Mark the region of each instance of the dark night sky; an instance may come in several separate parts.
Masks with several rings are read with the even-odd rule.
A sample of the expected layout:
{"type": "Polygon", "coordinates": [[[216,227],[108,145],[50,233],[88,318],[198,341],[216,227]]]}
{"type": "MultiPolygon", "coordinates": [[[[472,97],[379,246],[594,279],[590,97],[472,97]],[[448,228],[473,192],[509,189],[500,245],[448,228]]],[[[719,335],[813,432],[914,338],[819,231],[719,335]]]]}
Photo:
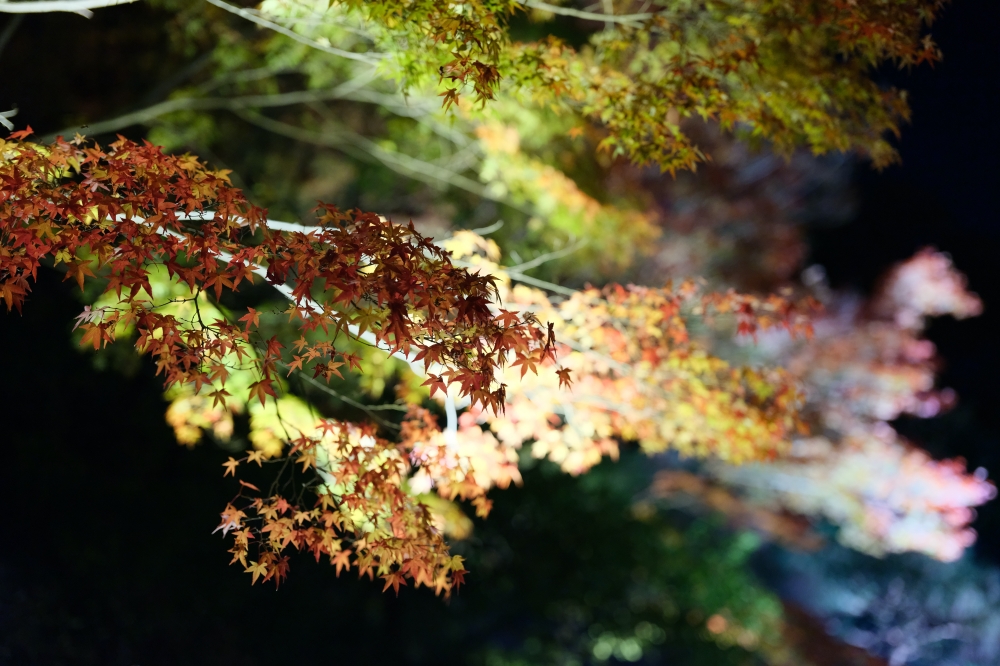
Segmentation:
{"type": "MultiPolygon", "coordinates": [[[[957,389],[961,403],[953,413],[929,422],[908,421],[900,429],[938,456],[965,456],[971,468],[985,466],[994,478],[1000,473],[1000,260],[1000,212],[996,204],[1000,189],[997,157],[1000,153],[1000,127],[995,120],[1000,103],[1000,4],[992,0],[954,0],[932,31],[944,53],[944,60],[932,68],[924,66],[912,71],[884,71],[885,81],[909,90],[913,123],[904,127],[898,144],[903,163],[880,173],[859,167],[857,178],[862,203],[856,218],[847,226],[827,230],[814,236],[813,259],[826,267],[834,285],[868,289],[889,264],[906,258],[928,244],[951,254],[957,267],[969,277],[969,286],[985,300],[984,315],[960,322],[947,317],[932,323],[929,333],[943,359],[940,384],[957,389]]],[[[980,511],[978,553],[1000,562],[1000,505],[995,501],[980,511]]]]}

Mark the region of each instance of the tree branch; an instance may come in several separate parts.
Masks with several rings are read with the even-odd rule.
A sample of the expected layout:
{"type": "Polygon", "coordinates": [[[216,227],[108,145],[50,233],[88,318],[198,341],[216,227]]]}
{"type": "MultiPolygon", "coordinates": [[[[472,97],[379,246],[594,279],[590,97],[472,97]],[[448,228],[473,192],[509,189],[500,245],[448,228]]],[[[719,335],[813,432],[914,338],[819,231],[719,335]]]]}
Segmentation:
{"type": "Polygon", "coordinates": [[[68,136],[83,128],[87,129],[90,135],[114,132],[133,125],[145,124],[161,116],[178,111],[187,110],[207,111],[212,110],[225,110],[236,111],[252,107],[261,108],[291,106],[296,104],[342,98],[375,76],[374,68],[370,73],[352,79],[332,89],[322,90],[308,90],[269,95],[249,95],[233,97],[182,98],[169,100],[114,118],[89,125],[66,128],[42,137],[42,142],[51,142],[59,135],[68,136]]]}
{"type": "Polygon", "coordinates": [[[522,3],[532,8],[556,14],[605,23],[618,23],[636,26],[642,21],[654,17],[654,13],[645,13],[622,15],[614,15],[584,11],[554,5],[538,0],[528,0],[522,3]]]}
{"type": "Polygon", "coordinates": [[[107,7],[131,3],[137,0],[40,0],[20,2],[9,2],[5,0],[0,0],[0,13],[25,14],[59,12],[66,12],[77,13],[89,19],[92,15],[92,9],[107,7]]]}
{"type": "Polygon", "coordinates": [[[245,112],[236,112],[243,119],[266,130],[303,142],[330,147],[368,159],[372,158],[394,171],[408,177],[436,186],[447,184],[467,191],[481,197],[493,199],[485,186],[478,182],[442,167],[412,157],[398,152],[386,150],[373,141],[356,133],[345,130],[326,130],[322,132],[316,132],[271,119],[261,115],[245,112]]]}
{"type": "Polygon", "coordinates": [[[348,51],[320,43],[255,13],[229,4],[220,0],[206,0],[211,4],[259,25],[275,31],[303,44],[324,52],[341,57],[366,63],[373,64],[384,57],[382,54],[365,54],[348,51]]]}

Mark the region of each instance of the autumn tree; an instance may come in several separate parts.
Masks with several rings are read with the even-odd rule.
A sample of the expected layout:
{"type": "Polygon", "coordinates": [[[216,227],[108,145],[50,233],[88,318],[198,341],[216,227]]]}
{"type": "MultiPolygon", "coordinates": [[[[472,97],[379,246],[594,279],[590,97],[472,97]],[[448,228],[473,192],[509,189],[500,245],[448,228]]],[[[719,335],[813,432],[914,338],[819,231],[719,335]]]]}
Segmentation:
{"type": "MultiPolygon", "coordinates": [[[[896,270],[867,308],[824,290],[821,280],[792,284],[801,266],[801,230],[774,215],[758,191],[739,215],[718,209],[725,196],[687,173],[739,164],[753,146],[791,160],[773,168],[793,173],[802,155],[853,152],[881,168],[897,158],[889,139],[910,116],[904,93],[879,86],[870,73],[881,63],[915,66],[941,57],[925,30],[945,3],[927,0],[818,4],[786,2],[604,3],[600,11],[564,3],[398,1],[321,3],[268,0],[254,9],[213,0],[179,7],[169,29],[177,49],[201,53],[201,65],[179,78],[165,99],[109,119],[86,118],[93,137],[148,125],[148,141],[84,139],[75,126],[42,138],[17,130],[2,146],[0,290],[8,309],[30,308],[37,271],[55,267],[89,294],[75,334],[95,354],[123,339],[154,360],[170,404],[165,416],[180,443],[192,447],[208,437],[233,452],[222,471],[236,492],[217,528],[251,581],[282,582],[294,550],[382,580],[381,588],[424,585],[446,594],[463,581],[466,565],[447,546],[469,532],[463,501],[482,519],[492,511],[491,489],[521,483],[526,450],[576,476],[636,445],[659,466],[666,451],[704,462],[698,468],[661,470],[640,508],[685,496],[771,538],[807,543],[814,537],[786,514],[820,516],[840,525],[842,542],[875,553],[915,550],[953,560],[969,542],[970,509],[993,496],[992,484],[955,463],[936,463],[897,437],[887,423],[901,412],[929,415],[949,400],[934,388],[932,355],[921,336],[926,316],[976,314],[979,304],[944,257],[929,250],[896,270]],[[899,483],[872,499],[872,478],[842,478],[854,469],[892,469],[899,483]],[[247,131],[268,147],[266,168],[242,152],[247,131]],[[735,218],[752,220],[740,246],[723,237],[735,218]],[[364,194],[350,201],[341,186],[361,171],[364,194]],[[231,181],[245,183],[284,223],[253,204],[231,181]],[[794,491],[836,472],[819,497],[794,491]],[[213,170],[184,150],[207,155],[235,170],[213,170]],[[320,404],[331,398],[354,417],[336,418],[320,404]],[[663,192],[695,213],[666,209],[663,192]],[[889,520],[870,513],[891,499],[889,520]]],[[[706,608],[702,621],[714,638],[763,650],[775,664],[789,657],[752,628],[754,613],[706,608]]],[[[624,658],[657,634],[637,625],[594,637],[584,650],[624,658]]],[[[94,9],[71,0],[52,10],[94,9]]]]}

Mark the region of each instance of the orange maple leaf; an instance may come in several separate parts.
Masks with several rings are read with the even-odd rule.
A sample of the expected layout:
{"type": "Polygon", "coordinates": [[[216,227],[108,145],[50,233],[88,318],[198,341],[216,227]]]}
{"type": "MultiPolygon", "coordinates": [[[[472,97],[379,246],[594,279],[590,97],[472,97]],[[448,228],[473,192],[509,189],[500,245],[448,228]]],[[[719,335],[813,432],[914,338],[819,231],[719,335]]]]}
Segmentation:
{"type": "Polygon", "coordinates": [[[230,456],[227,462],[226,462],[221,465],[227,469],[224,473],[224,477],[231,474],[235,477],[235,468],[241,463],[230,456]]]}
{"type": "Polygon", "coordinates": [[[338,576],[343,568],[350,569],[350,562],[349,557],[352,552],[349,548],[338,552],[330,556],[331,564],[336,566],[336,575],[338,576]]]}
{"type": "Polygon", "coordinates": [[[250,565],[245,569],[245,573],[250,573],[253,575],[252,584],[256,583],[259,577],[263,575],[266,579],[268,572],[267,565],[263,562],[259,562],[251,561],[250,565]]]}

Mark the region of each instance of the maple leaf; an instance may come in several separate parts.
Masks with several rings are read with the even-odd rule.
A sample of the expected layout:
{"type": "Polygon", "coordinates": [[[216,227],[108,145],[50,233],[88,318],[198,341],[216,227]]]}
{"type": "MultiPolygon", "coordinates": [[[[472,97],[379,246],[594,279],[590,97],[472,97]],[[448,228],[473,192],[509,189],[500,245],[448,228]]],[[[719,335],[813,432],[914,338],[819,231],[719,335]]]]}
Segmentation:
{"type": "Polygon", "coordinates": [[[270,521],[276,519],[278,515],[278,509],[273,505],[267,505],[260,508],[259,514],[263,516],[266,520],[270,521]]]}
{"type": "Polygon", "coordinates": [[[446,112],[452,105],[459,103],[459,93],[457,89],[453,88],[452,87],[438,95],[444,97],[442,105],[446,112]]]}
{"type": "Polygon", "coordinates": [[[376,324],[380,323],[381,319],[381,316],[379,312],[371,310],[360,310],[355,316],[351,323],[355,324],[358,328],[358,335],[361,335],[370,328],[374,329],[376,324]]]}
{"type": "Polygon", "coordinates": [[[561,388],[570,389],[572,386],[571,369],[563,368],[555,370],[559,380],[559,387],[561,388]]]}
{"type": "Polygon", "coordinates": [[[99,320],[103,317],[104,308],[92,309],[91,305],[85,305],[83,311],[75,317],[75,324],[72,330],[76,330],[82,324],[87,322],[92,323],[99,320]]]}
{"type": "Polygon", "coordinates": [[[256,462],[260,468],[262,465],[262,461],[264,458],[264,452],[259,450],[252,450],[247,452],[247,462],[256,462]]]}
{"type": "Polygon", "coordinates": [[[24,130],[20,130],[11,132],[8,138],[12,140],[19,141],[24,139],[28,137],[35,132],[29,124],[24,130]]]}
{"type": "Polygon", "coordinates": [[[245,518],[245,513],[235,507],[231,504],[227,504],[226,508],[221,514],[221,523],[213,530],[213,534],[221,529],[224,537],[231,530],[240,528],[242,525],[242,519],[245,518]]]}
{"type": "Polygon", "coordinates": [[[275,504],[276,509],[279,513],[283,514],[292,509],[292,505],[288,503],[284,497],[278,497],[275,504]]]}
{"type": "Polygon", "coordinates": [[[465,581],[465,575],[469,572],[463,568],[458,570],[453,570],[451,574],[452,578],[452,584],[455,589],[458,589],[465,581]]]}
{"type": "Polygon", "coordinates": [[[292,373],[296,371],[301,371],[303,366],[304,357],[297,355],[295,355],[292,362],[287,364],[288,370],[287,376],[291,376],[292,373]]]}
{"type": "Polygon", "coordinates": [[[70,263],[66,275],[64,279],[75,278],[80,289],[83,290],[86,277],[94,277],[94,274],[90,268],[89,263],[84,261],[70,263]]]}
{"type": "Polygon", "coordinates": [[[208,394],[208,395],[213,398],[213,407],[221,403],[223,408],[227,407],[226,406],[225,397],[231,397],[230,393],[224,389],[219,389],[208,394]]]}
{"type": "Polygon", "coordinates": [[[256,396],[260,401],[261,405],[265,405],[267,395],[277,398],[277,396],[271,380],[264,379],[251,384],[249,390],[249,399],[251,400],[256,396]]]}
{"type": "Polygon", "coordinates": [[[276,589],[279,588],[282,580],[287,577],[287,573],[289,568],[289,560],[288,556],[282,556],[273,565],[265,578],[265,581],[274,578],[276,589]]]}
{"type": "Polygon", "coordinates": [[[423,386],[430,386],[430,397],[433,397],[437,391],[441,391],[443,394],[447,394],[447,387],[440,375],[428,375],[429,378],[420,385],[423,386]]]}
{"type": "Polygon", "coordinates": [[[245,330],[249,331],[250,327],[259,327],[260,312],[249,306],[247,314],[239,318],[239,321],[245,322],[245,330]]]}
{"type": "Polygon", "coordinates": [[[245,573],[250,573],[253,575],[252,584],[255,584],[260,576],[265,576],[265,580],[269,572],[267,566],[262,560],[261,562],[251,561],[250,565],[245,569],[245,573]]]}
{"type": "Polygon", "coordinates": [[[523,356],[515,361],[510,367],[514,367],[521,366],[521,377],[523,378],[529,370],[536,375],[538,372],[536,364],[538,359],[528,356],[523,356]]]}
{"type": "Polygon", "coordinates": [[[406,580],[400,572],[393,572],[391,573],[385,574],[381,577],[386,581],[382,592],[387,591],[391,586],[398,597],[399,587],[407,585],[406,580]]]}
{"type": "Polygon", "coordinates": [[[345,549],[330,555],[331,565],[336,565],[336,575],[338,576],[343,568],[350,569],[350,562],[349,557],[352,553],[351,549],[345,549]]]}
{"type": "Polygon", "coordinates": [[[297,458],[297,462],[302,463],[302,471],[304,472],[310,467],[315,467],[316,460],[314,455],[310,452],[304,452],[297,458]]]}
{"type": "Polygon", "coordinates": [[[224,385],[230,374],[229,370],[224,363],[213,363],[210,376],[212,382],[218,381],[224,385]]]}
{"type": "Polygon", "coordinates": [[[235,468],[241,463],[230,456],[227,462],[221,464],[227,469],[224,473],[224,477],[231,474],[235,477],[235,468]]]}
{"type": "Polygon", "coordinates": [[[82,327],[85,331],[80,343],[82,347],[88,343],[92,344],[95,351],[101,349],[102,343],[106,345],[107,339],[111,336],[108,336],[105,330],[101,325],[95,324],[83,324],[82,327]]]}
{"type": "Polygon", "coordinates": [[[505,328],[516,325],[520,322],[519,314],[502,309],[499,309],[500,314],[495,317],[495,321],[505,328]]]}

